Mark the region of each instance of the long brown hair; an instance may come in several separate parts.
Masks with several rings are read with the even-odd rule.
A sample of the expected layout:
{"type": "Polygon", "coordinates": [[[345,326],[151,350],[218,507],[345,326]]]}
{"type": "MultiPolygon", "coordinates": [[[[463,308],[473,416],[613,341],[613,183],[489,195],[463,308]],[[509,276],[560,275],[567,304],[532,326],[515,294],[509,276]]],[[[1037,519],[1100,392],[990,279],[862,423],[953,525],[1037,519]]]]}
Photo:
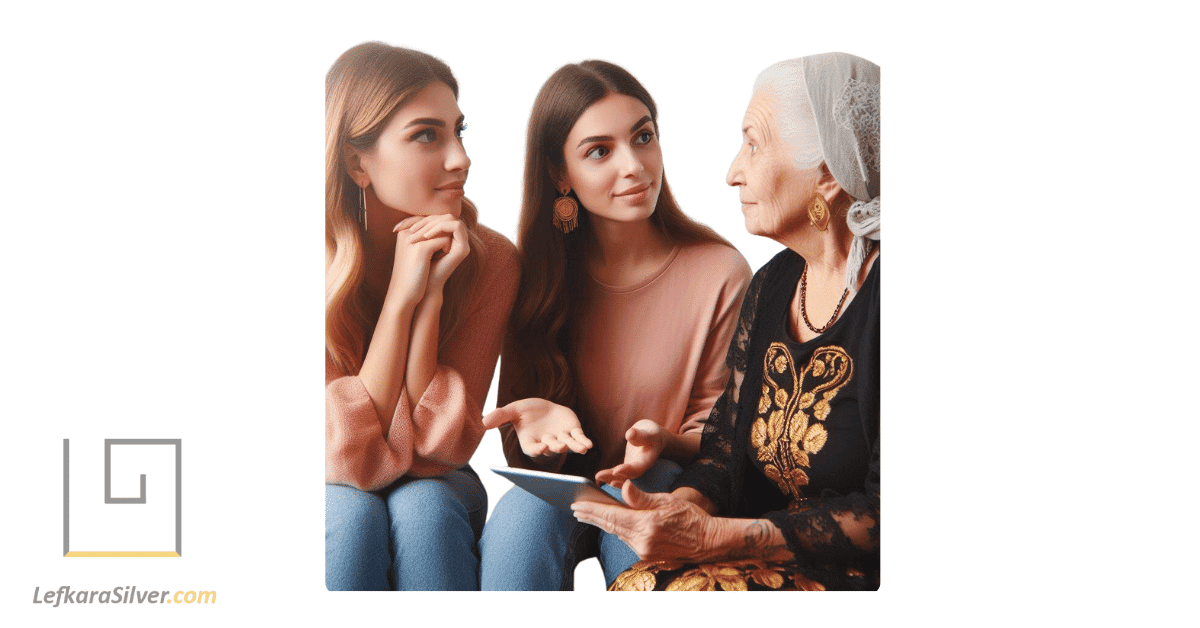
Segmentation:
{"type": "MultiPolygon", "coordinates": [[[[646,89],[629,72],[614,64],[596,59],[562,66],[546,81],[536,97],[528,127],[522,209],[517,243],[522,262],[521,282],[512,320],[513,350],[521,351],[524,363],[532,366],[531,377],[521,378],[529,389],[512,391],[518,397],[541,397],[570,407],[577,399],[568,350],[572,338],[571,321],[576,320],[585,273],[583,259],[584,234],[589,228],[588,212],[578,211],[579,227],[567,235],[552,226],[552,205],[558,194],[553,176],[566,170],[563,146],[573,126],[588,108],[609,94],[616,93],[636,98],[648,108],[658,134],[656,105],[646,89]]],[[[684,215],[672,195],[664,173],[651,223],[676,244],[711,242],[729,245],[720,235],[684,215]]]]}
{"type": "MultiPolygon", "coordinates": [[[[360,221],[359,189],[349,174],[345,159],[346,147],[370,151],[393,116],[425,87],[438,81],[447,85],[458,97],[458,85],[447,64],[425,53],[372,41],[350,48],[337,59],[326,75],[326,351],[340,373],[358,373],[365,355],[367,342],[376,322],[373,315],[382,303],[373,303],[365,288],[365,230],[360,221]]],[[[477,209],[464,198],[459,219],[468,226],[470,253],[457,267],[445,286],[445,298],[440,317],[439,348],[450,337],[466,310],[466,302],[479,271],[482,245],[476,232],[477,209]]]]}

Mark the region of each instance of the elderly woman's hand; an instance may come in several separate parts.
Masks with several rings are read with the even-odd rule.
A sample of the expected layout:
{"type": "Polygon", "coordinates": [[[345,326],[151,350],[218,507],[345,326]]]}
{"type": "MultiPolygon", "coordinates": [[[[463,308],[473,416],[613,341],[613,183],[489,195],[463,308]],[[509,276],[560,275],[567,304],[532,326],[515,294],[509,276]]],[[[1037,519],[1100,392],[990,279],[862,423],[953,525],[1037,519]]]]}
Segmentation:
{"type": "Polygon", "coordinates": [[[691,502],[670,493],[644,493],[630,481],[626,481],[621,490],[627,507],[590,502],[576,502],[572,506],[576,519],[595,526],[622,539],[642,560],[703,560],[707,553],[705,549],[713,546],[716,519],[691,502]]]}
{"type": "Polygon", "coordinates": [[[765,519],[735,519],[711,516],[706,510],[683,496],[689,495],[711,507],[711,502],[690,489],[679,489],[674,493],[643,493],[628,480],[621,490],[627,507],[589,502],[575,502],[572,506],[576,519],[596,526],[608,533],[618,535],[642,560],[680,560],[694,563],[754,559],[780,562],[795,559],[779,529],[765,519]]]}

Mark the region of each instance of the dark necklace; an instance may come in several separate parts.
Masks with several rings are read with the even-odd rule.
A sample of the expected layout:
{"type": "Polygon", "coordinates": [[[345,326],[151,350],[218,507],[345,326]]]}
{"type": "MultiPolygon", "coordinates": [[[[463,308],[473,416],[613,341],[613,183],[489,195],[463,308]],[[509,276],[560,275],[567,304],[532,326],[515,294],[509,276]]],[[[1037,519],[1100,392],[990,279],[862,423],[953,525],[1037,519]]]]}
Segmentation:
{"type": "Polygon", "coordinates": [[[831,317],[823,327],[815,328],[809,321],[806,311],[806,285],[807,263],[802,272],[801,280],[800,301],[800,305],[803,322],[809,330],[816,334],[824,333],[833,323],[837,318],[850,289],[845,289],[831,317]]]}

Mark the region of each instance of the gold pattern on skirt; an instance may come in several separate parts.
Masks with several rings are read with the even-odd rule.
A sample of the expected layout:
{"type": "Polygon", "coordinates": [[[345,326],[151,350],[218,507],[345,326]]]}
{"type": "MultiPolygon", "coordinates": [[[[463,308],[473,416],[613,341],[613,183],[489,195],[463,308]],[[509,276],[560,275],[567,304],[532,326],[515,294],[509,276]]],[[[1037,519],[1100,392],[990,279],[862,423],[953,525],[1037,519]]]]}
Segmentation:
{"type": "Polygon", "coordinates": [[[687,566],[686,570],[664,581],[666,591],[748,591],[751,583],[771,589],[781,589],[789,579],[798,587],[804,586],[804,590],[818,590],[821,585],[803,577],[787,573],[785,566],[770,564],[760,560],[747,560],[708,564],[688,565],[673,561],[640,561],[619,576],[609,588],[614,591],[648,591],[656,589],[659,573],[679,570],[687,566]]]}
{"type": "Polygon", "coordinates": [[[846,351],[836,346],[824,347],[816,350],[806,366],[798,373],[790,351],[782,342],[772,342],[764,357],[762,395],[758,404],[758,415],[751,427],[750,439],[758,460],[764,464],[764,474],[796,503],[802,499],[802,487],[808,484],[809,478],[804,469],[810,467],[810,456],[819,452],[827,442],[828,432],[822,423],[831,411],[830,403],[853,376],[853,362],[846,351]]]}

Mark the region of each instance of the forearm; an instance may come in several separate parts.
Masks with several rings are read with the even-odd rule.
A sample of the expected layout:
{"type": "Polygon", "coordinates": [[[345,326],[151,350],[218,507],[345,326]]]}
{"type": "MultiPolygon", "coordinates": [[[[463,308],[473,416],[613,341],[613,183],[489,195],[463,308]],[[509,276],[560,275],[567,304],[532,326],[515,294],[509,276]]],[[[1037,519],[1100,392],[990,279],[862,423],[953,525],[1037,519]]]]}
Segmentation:
{"type": "Polygon", "coordinates": [[[431,287],[415,309],[408,349],[408,357],[404,378],[410,404],[416,404],[428,387],[435,373],[438,363],[438,346],[440,323],[439,319],[443,300],[442,290],[431,287]]]}
{"type": "Polygon", "coordinates": [[[771,562],[784,562],[792,560],[796,557],[788,548],[782,533],[774,524],[764,519],[736,519],[716,517],[712,521],[710,537],[700,550],[697,559],[707,562],[756,559],[771,562]]]}
{"type": "Polygon", "coordinates": [[[415,304],[401,301],[391,302],[386,300],[372,336],[370,344],[358,376],[371,399],[386,434],[401,394],[407,363],[409,339],[415,304]]]}

